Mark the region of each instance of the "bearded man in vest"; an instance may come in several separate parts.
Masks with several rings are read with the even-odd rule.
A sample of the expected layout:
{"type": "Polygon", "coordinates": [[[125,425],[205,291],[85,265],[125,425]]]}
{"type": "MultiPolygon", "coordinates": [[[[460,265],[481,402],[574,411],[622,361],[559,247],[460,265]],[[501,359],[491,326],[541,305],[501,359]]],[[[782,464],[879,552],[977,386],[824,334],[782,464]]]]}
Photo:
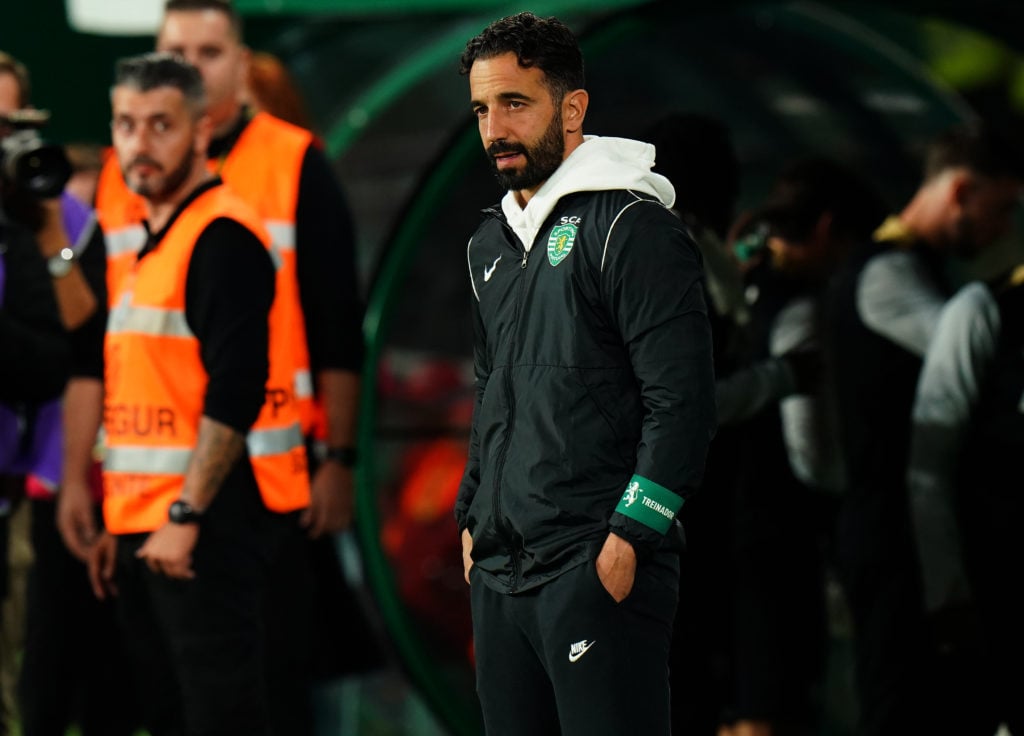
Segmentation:
{"type": "MultiPolygon", "coordinates": [[[[265,390],[286,336],[269,332],[281,300],[275,300],[275,269],[268,236],[257,214],[205,167],[205,155],[211,129],[201,77],[196,69],[171,54],[150,54],[120,61],[112,94],[114,148],[129,186],[143,198],[148,238],[131,260],[108,254],[105,283],[108,312],[104,339],[76,349],[103,351],[104,515],[106,530],[90,548],[89,576],[97,597],[116,596],[120,623],[138,686],[145,725],[152,734],[270,734],[263,645],[263,596],[276,547],[310,501],[306,457],[297,404],[265,390]]],[[[86,415],[99,416],[98,405],[86,415]]]]}
{"type": "MultiPolygon", "coordinates": [[[[243,44],[241,19],[228,0],[168,0],[156,43],[156,50],[177,53],[201,71],[213,133],[206,152],[207,166],[257,211],[271,235],[278,266],[279,329],[290,336],[269,386],[279,396],[298,402],[312,462],[311,503],[280,550],[268,599],[268,652],[272,660],[271,691],[276,730],[298,736],[313,736],[310,696],[315,667],[338,669],[371,648],[372,636],[361,636],[355,621],[343,621],[326,631],[314,627],[314,589],[344,589],[332,537],[352,524],[355,429],[363,348],[361,324],[363,311],[357,292],[354,258],[354,233],[349,211],[328,161],[311,133],[262,112],[255,113],[240,102],[247,77],[249,52],[243,44]],[[312,570],[333,570],[329,583],[315,581],[312,570]]],[[[98,182],[96,208],[112,259],[131,259],[145,241],[141,200],[126,185],[115,157],[109,158],[98,182]]],[[[93,537],[87,496],[73,488],[61,500],[61,530],[68,546],[87,546],[93,537]]]]}

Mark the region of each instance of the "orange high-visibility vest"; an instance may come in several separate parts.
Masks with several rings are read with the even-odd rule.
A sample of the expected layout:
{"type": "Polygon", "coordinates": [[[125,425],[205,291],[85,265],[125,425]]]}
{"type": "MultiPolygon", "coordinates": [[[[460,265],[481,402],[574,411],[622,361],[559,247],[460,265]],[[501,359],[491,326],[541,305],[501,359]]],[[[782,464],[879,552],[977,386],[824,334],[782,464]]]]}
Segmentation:
{"type": "MultiPolygon", "coordinates": [[[[169,505],[181,495],[185,472],[195,449],[208,378],[200,358],[200,345],[185,318],[185,287],[188,268],[196,240],[213,220],[226,217],[240,222],[270,247],[269,237],[255,212],[223,184],[203,192],[180,213],[156,248],[126,268],[107,273],[110,309],[105,344],[105,401],[104,514],[108,530],[116,534],[151,531],[166,523],[169,505]]],[[[296,402],[284,401],[269,388],[260,414],[246,438],[249,457],[266,507],[282,513],[309,505],[309,483],[304,442],[296,402]]],[[[284,352],[279,343],[288,337],[271,329],[271,356],[284,352]]]]}
{"type": "MultiPolygon", "coordinates": [[[[314,388],[311,374],[305,324],[300,302],[295,249],[295,221],[302,163],[313,137],[309,132],[264,113],[258,113],[250,121],[226,158],[208,161],[211,171],[220,175],[227,185],[258,213],[272,239],[272,249],[277,269],[275,310],[271,319],[272,331],[287,334],[289,339],[279,344],[282,355],[272,355],[270,385],[289,390],[288,400],[297,402],[304,433],[310,436],[323,422],[322,410],[314,406],[314,388]]],[[[141,198],[126,187],[116,156],[111,156],[105,163],[98,180],[96,200],[97,216],[107,242],[108,268],[120,272],[134,261],[134,256],[146,241],[144,205],[141,198]]]]}

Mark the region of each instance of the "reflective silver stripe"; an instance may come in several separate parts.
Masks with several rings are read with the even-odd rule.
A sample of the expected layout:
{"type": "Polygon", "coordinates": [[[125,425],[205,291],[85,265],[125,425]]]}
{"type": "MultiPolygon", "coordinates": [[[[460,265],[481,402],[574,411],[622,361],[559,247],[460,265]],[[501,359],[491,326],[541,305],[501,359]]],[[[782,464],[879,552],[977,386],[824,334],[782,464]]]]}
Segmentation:
{"type": "Polygon", "coordinates": [[[192,448],[171,448],[128,446],[107,446],[103,464],[104,470],[109,472],[149,474],[163,474],[184,475],[187,469],[192,456],[192,448]]]}
{"type": "Polygon", "coordinates": [[[146,232],[144,227],[140,224],[128,226],[124,228],[110,231],[104,233],[107,256],[112,257],[122,255],[126,253],[136,253],[141,249],[146,240],[146,232]]]}
{"type": "Polygon", "coordinates": [[[121,303],[111,310],[108,320],[108,334],[132,333],[166,337],[189,338],[195,337],[187,323],[184,310],[129,305],[124,298],[121,303]]]}
{"type": "Polygon", "coordinates": [[[297,370],[294,376],[294,389],[296,397],[300,399],[305,399],[312,398],[314,394],[313,382],[311,374],[309,370],[297,370]]]}
{"type": "Polygon", "coordinates": [[[271,243],[268,252],[271,258],[275,270],[280,270],[283,265],[283,258],[280,249],[273,243],[271,243]]]}
{"type": "Polygon", "coordinates": [[[281,454],[303,445],[304,440],[298,422],[287,427],[276,429],[254,430],[249,433],[246,439],[250,457],[260,457],[281,454]]]}
{"type": "Polygon", "coordinates": [[[295,224],[290,222],[275,220],[267,220],[263,223],[271,237],[273,245],[281,252],[293,251],[295,248],[295,224]]]}

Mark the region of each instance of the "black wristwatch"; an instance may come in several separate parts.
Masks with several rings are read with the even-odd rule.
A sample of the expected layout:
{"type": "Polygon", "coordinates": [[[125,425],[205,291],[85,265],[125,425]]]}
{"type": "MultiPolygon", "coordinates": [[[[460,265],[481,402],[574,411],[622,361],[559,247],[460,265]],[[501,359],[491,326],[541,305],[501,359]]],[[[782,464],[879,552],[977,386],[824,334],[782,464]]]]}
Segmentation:
{"type": "Polygon", "coordinates": [[[180,500],[176,500],[169,506],[168,517],[170,522],[176,524],[181,524],[200,523],[202,519],[202,513],[195,509],[187,502],[180,500]]]}
{"type": "Polygon", "coordinates": [[[356,447],[346,446],[341,447],[327,447],[324,452],[323,457],[323,461],[333,461],[338,463],[347,468],[353,468],[357,462],[358,456],[356,447]]]}

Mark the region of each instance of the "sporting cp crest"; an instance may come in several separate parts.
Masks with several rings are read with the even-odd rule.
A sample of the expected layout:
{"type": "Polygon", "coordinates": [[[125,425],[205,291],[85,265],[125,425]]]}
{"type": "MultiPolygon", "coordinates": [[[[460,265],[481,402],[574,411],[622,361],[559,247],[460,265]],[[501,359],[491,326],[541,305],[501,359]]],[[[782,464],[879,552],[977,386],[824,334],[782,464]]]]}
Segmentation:
{"type": "Polygon", "coordinates": [[[547,251],[549,261],[552,266],[558,266],[569,254],[573,246],[578,230],[577,224],[569,223],[555,226],[552,230],[548,240],[547,251]]]}
{"type": "Polygon", "coordinates": [[[639,497],[641,490],[638,482],[634,481],[628,485],[623,497],[622,500],[627,508],[633,504],[639,497]]]}

